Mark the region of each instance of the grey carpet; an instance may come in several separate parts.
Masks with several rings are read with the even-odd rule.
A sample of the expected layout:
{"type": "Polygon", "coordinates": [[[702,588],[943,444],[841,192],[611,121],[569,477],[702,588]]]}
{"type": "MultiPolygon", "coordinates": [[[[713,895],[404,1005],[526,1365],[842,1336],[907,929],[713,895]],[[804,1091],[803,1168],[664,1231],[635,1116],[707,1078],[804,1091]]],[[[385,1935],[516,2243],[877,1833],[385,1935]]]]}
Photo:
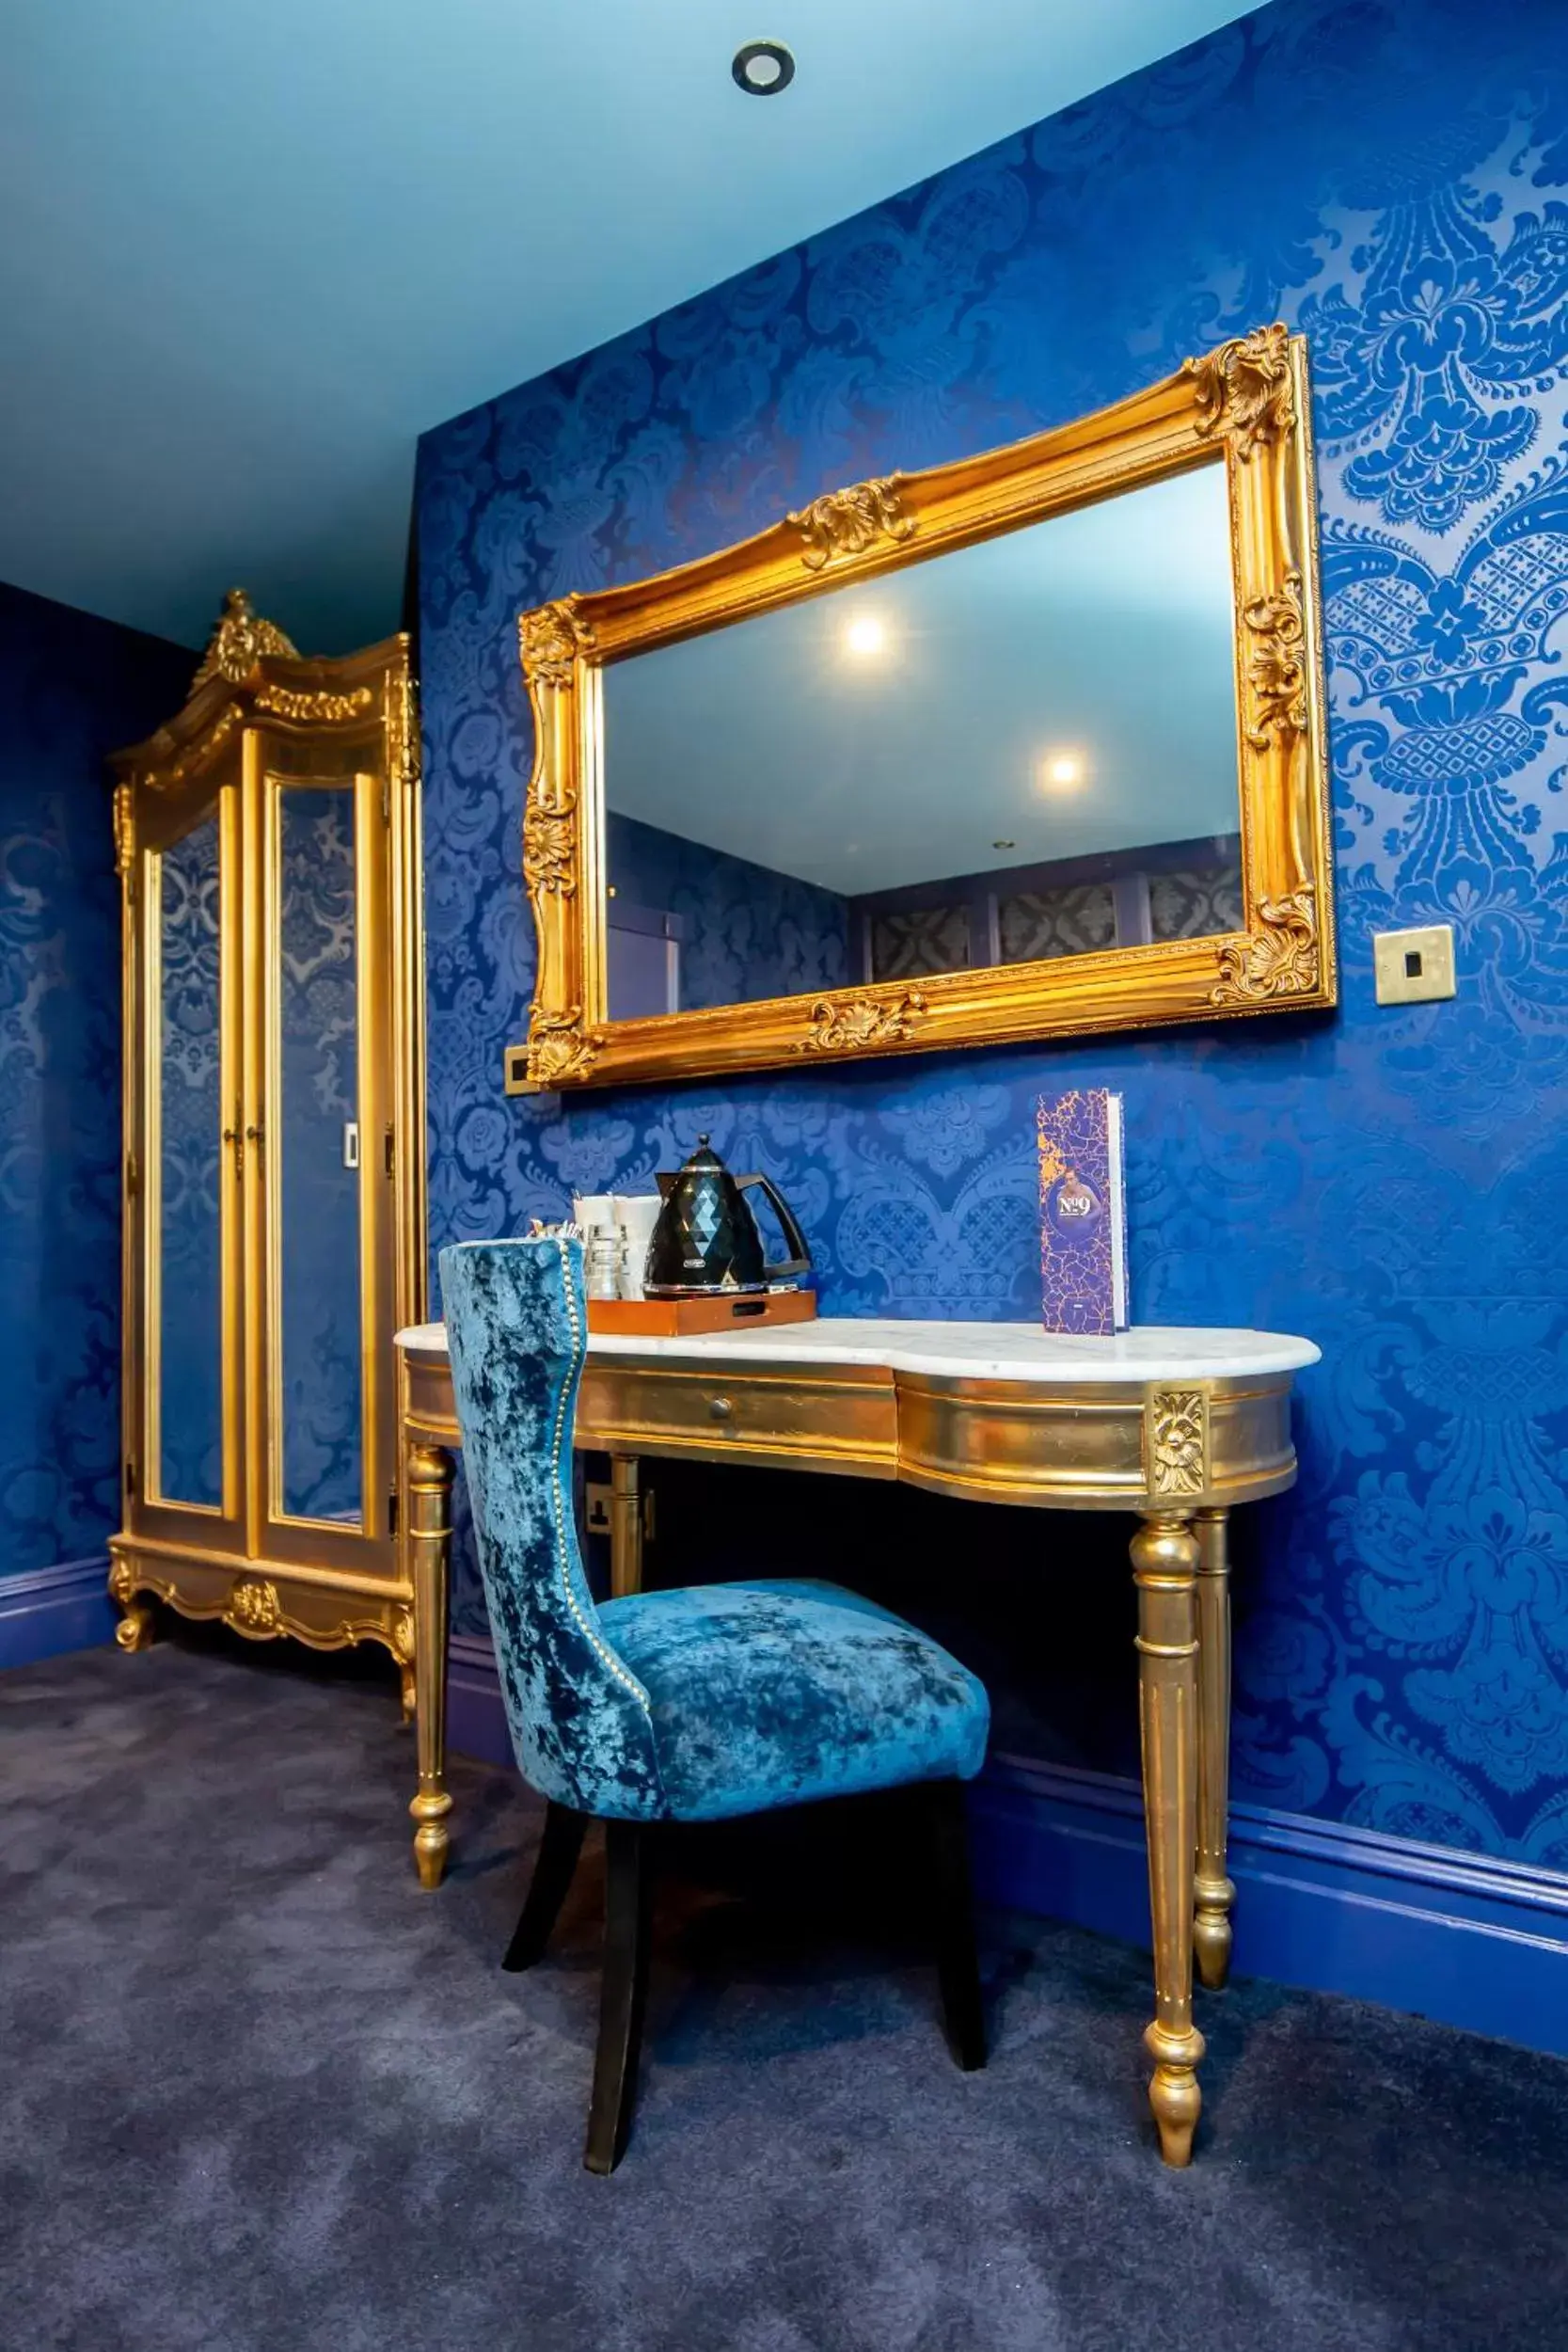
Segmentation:
{"type": "Polygon", "coordinates": [[[0,1677],[0,2341],[14,2352],[1106,2352],[1186,2340],[1209,2352],[1464,2352],[1568,2344],[1568,2067],[1363,2006],[1246,1982],[1201,2006],[1211,2047],[1199,2161],[1183,2176],[1158,2165],[1141,2102],[1148,1963],[1134,1951],[1042,1922],[986,1922],[993,2061],[964,2078],[940,2043],[929,1973],[900,1925],[878,1823],[839,1817],[694,1846],[661,1908],[641,2113],[627,2161],[609,2182],[579,2169],[594,2015],[597,1858],[592,1848],[547,1963],[523,1979],[499,1972],[541,1810],[507,1775],[459,1766],[459,1867],[437,1898],[418,1891],[406,1859],[411,1746],[387,1683],[268,1653],[167,1643],[135,1659],[100,1650],[0,1677]]]}

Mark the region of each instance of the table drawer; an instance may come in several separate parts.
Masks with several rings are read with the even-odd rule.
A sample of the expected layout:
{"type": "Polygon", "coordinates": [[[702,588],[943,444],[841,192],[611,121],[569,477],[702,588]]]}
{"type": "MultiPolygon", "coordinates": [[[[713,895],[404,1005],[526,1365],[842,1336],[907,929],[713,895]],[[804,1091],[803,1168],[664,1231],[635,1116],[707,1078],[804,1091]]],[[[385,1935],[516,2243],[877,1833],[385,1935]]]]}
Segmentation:
{"type": "Polygon", "coordinates": [[[894,1379],[881,1368],[843,1367],[824,1376],[816,1367],[752,1372],[738,1366],[673,1366],[628,1359],[591,1361],[583,1376],[577,1421],[577,1444],[583,1449],[720,1459],[760,1465],[771,1462],[873,1477],[897,1475],[897,1420],[894,1379]]]}

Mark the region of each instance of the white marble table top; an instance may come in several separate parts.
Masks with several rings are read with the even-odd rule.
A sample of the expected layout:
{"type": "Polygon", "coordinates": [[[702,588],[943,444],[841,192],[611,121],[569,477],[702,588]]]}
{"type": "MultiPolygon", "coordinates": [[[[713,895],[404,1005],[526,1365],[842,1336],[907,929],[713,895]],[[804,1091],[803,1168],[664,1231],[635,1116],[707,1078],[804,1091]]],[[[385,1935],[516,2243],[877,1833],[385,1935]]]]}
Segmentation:
{"type": "MultiPolygon", "coordinates": [[[[824,1316],[813,1322],[678,1337],[596,1333],[590,1340],[593,1358],[631,1357],[704,1364],[839,1364],[879,1367],[913,1375],[1047,1383],[1152,1382],[1292,1373],[1321,1360],[1321,1350],[1307,1339],[1274,1333],[1209,1327],[1136,1327],[1111,1338],[1050,1335],[1033,1322],[944,1322],[824,1316]]],[[[412,1352],[446,1353],[445,1325],[431,1322],[397,1333],[397,1343],[412,1352]]]]}

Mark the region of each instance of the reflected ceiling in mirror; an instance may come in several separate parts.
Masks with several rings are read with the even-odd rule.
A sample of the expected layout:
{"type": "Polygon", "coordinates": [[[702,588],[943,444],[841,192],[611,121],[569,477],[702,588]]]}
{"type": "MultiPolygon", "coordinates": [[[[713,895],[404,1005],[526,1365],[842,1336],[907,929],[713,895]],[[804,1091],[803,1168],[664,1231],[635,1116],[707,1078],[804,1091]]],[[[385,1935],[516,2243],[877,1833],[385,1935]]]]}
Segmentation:
{"type": "Polygon", "coordinates": [[[608,1013],[617,1020],[1238,929],[1241,919],[1231,563],[1225,472],[1217,463],[885,575],[606,666],[603,682],[608,1013]]]}

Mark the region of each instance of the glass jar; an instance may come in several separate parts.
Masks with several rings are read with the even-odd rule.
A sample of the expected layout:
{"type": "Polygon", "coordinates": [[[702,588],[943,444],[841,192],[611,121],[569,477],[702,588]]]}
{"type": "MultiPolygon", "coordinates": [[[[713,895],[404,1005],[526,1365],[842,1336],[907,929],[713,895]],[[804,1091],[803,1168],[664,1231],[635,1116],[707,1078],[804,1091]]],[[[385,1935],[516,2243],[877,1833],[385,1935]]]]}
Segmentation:
{"type": "Polygon", "coordinates": [[[584,1273],[586,1295],[590,1300],[614,1299],[620,1295],[625,1248],[622,1235],[612,1227],[590,1231],[584,1245],[584,1273]]]}

